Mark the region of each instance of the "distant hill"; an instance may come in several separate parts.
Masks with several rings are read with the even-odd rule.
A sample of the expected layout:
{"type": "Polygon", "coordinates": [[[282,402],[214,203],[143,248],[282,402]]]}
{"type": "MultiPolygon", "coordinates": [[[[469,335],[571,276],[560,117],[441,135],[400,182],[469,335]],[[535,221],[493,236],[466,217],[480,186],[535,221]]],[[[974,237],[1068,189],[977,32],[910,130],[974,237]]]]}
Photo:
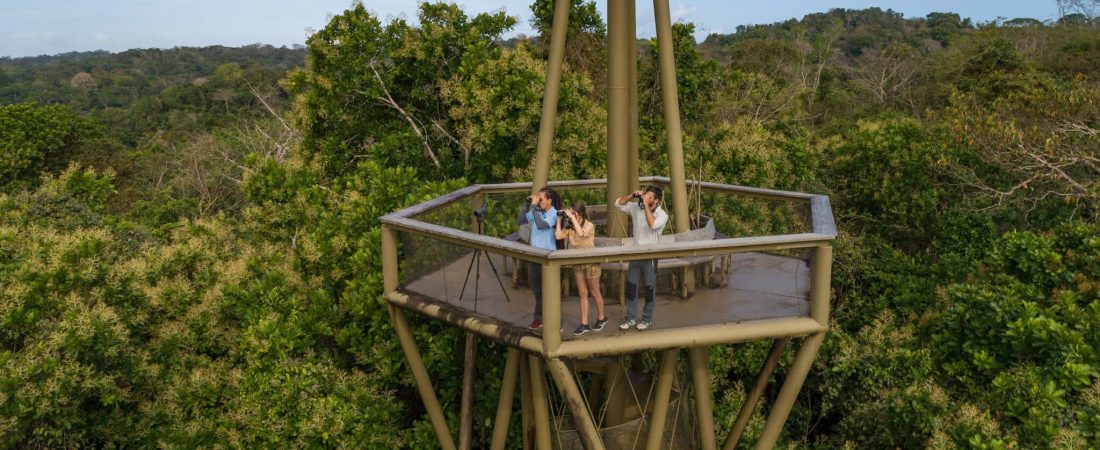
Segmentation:
{"type": "Polygon", "coordinates": [[[173,86],[203,83],[203,79],[212,76],[217,68],[227,64],[236,64],[243,70],[267,74],[262,78],[276,80],[290,68],[304,66],[307,52],[304,47],[290,48],[256,44],[237,48],[220,46],[200,47],[178,47],[170,49],[134,49],[118,53],[101,51],[64,53],[60,55],[13,58],[0,58],[0,104],[33,101],[46,104],[65,103],[78,110],[94,110],[109,107],[126,107],[141,98],[156,95],[173,86]]]}
{"type": "Polygon", "coordinates": [[[906,18],[902,13],[889,9],[883,10],[879,8],[855,9],[837,8],[824,13],[807,14],[801,20],[795,19],[768,24],[738,26],[732,34],[711,34],[701,44],[701,50],[705,54],[727,62],[730,55],[722,50],[736,44],[757,41],[780,40],[790,41],[799,40],[810,43],[823,44],[827,41],[848,56],[858,56],[866,48],[881,48],[893,42],[905,42],[917,48],[932,46],[945,47],[961,35],[976,28],[972,21],[955,13],[933,12],[922,18],[906,18]]]}

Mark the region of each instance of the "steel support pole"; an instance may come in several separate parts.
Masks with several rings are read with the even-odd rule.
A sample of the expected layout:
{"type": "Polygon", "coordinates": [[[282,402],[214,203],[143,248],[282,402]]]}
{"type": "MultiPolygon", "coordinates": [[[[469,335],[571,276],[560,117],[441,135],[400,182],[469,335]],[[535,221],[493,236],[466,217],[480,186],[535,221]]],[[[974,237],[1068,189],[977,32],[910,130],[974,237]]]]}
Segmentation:
{"type": "Polygon", "coordinates": [[[624,415],[627,396],[626,383],[627,383],[626,366],[620,362],[621,358],[616,358],[616,362],[612,364],[609,370],[606,384],[608,389],[606,413],[604,423],[604,427],[613,427],[622,424],[625,420],[624,415]]]}
{"type": "Polygon", "coordinates": [[[506,443],[517,381],[521,354],[517,349],[509,348],[507,350],[504,371],[495,419],[490,450],[503,450],[506,443]]]}
{"type": "Polygon", "coordinates": [[[756,444],[755,448],[765,450],[773,448],[784,425],[805,379],[811,368],[814,359],[825,336],[824,331],[806,338],[797,353],[790,369],[765,423],[759,439],[756,444]]]}
{"type": "Polygon", "coordinates": [[[469,450],[472,437],[473,419],[473,405],[476,376],[477,352],[477,337],[472,333],[466,333],[463,378],[463,385],[461,397],[459,437],[458,450],[469,450]]]}
{"type": "Polygon", "coordinates": [[[696,398],[696,413],[699,430],[701,448],[705,450],[716,450],[714,427],[711,382],[709,367],[709,347],[692,347],[689,356],[692,373],[692,381],[696,398]]]}
{"type": "Polygon", "coordinates": [[[629,44],[627,40],[629,29],[629,4],[634,0],[608,0],[608,88],[607,145],[608,152],[607,169],[607,220],[608,232],[611,237],[626,237],[630,226],[624,214],[614,205],[618,198],[629,193],[629,153],[630,112],[629,105],[630,89],[629,44]]]}
{"type": "Polygon", "coordinates": [[[752,389],[746,397],[733,426],[722,447],[723,450],[733,450],[739,441],[774,371],[777,366],[784,349],[790,338],[785,338],[774,341],[774,342],[759,372],[752,389]]]}
{"type": "MultiPolygon", "coordinates": [[[[670,186],[676,232],[685,232],[690,230],[690,219],[689,214],[680,118],[670,16],[668,0],[653,0],[657,34],[660,80],[669,165],[670,186]]],[[[689,294],[694,291],[694,271],[689,268],[684,273],[685,278],[684,282],[689,294]]]]}
{"type": "Polygon", "coordinates": [[[557,352],[561,342],[561,269],[558,265],[545,264],[541,265],[542,284],[542,291],[543,349],[548,354],[553,354],[557,352]]]}
{"type": "Polygon", "coordinates": [[[521,353],[519,365],[520,371],[521,397],[521,409],[523,444],[523,450],[532,450],[535,446],[535,424],[533,408],[533,391],[531,383],[530,370],[530,365],[528,359],[528,355],[521,353]]]}
{"type": "Polygon", "coordinates": [[[630,69],[629,90],[629,134],[627,184],[627,191],[639,190],[639,126],[638,103],[637,60],[637,38],[636,25],[637,21],[635,0],[629,0],[628,5],[627,22],[628,28],[625,37],[628,41],[629,52],[627,52],[628,64],[630,69]]]}
{"type": "Polygon", "coordinates": [[[601,450],[605,448],[587,403],[573,378],[572,373],[560,359],[552,358],[547,360],[549,371],[561,393],[565,397],[566,405],[572,416],[579,436],[583,445],[586,450],[601,450]]]}
{"type": "Polygon", "coordinates": [[[387,304],[399,341],[413,374],[416,386],[429,416],[431,423],[439,441],[441,448],[448,450],[456,450],[455,444],[439,402],[417,348],[407,320],[402,310],[392,305],[387,304]]]}
{"type": "Polygon", "coordinates": [[[675,376],[675,369],[677,365],[678,349],[664,350],[660,353],[659,372],[653,405],[649,413],[650,418],[646,450],[659,450],[662,446],[662,440],[665,433],[666,421],[673,383],[675,376]]]}
{"type": "Polygon", "coordinates": [[[545,187],[549,180],[550,151],[552,146],[559,96],[562,69],[570,0],[555,0],[546,78],[545,86],[536,151],[535,171],[533,175],[532,194],[545,187]]]}
{"type": "Polygon", "coordinates": [[[529,354],[528,358],[530,383],[532,390],[532,404],[534,416],[536,450],[552,450],[550,430],[551,420],[549,416],[549,398],[543,370],[541,357],[529,354]]]}
{"type": "Polygon", "coordinates": [[[832,247],[828,245],[815,247],[812,258],[810,300],[811,317],[823,326],[828,326],[829,319],[831,279],[832,247]]]}

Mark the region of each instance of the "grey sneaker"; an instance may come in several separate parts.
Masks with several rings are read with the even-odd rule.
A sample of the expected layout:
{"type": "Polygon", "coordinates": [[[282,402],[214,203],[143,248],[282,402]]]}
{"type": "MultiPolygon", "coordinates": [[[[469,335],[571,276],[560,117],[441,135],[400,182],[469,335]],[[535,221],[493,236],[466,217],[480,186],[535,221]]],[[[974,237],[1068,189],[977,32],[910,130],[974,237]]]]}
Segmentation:
{"type": "Polygon", "coordinates": [[[650,327],[651,323],[651,322],[644,320],[638,323],[637,324],[637,329],[640,330],[645,330],[650,327]]]}
{"type": "Polygon", "coordinates": [[[576,336],[582,335],[591,331],[593,330],[587,325],[586,324],[582,324],[575,330],[573,334],[576,336]]]}
{"type": "Polygon", "coordinates": [[[608,319],[606,317],[603,319],[597,320],[591,329],[594,331],[602,331],[607,323],[608,323],[608,319]]]}
{"type": "Polygon", "coordinates": [[[622,330],[628,330],[632,327],[636,325],[636,324],[635,320],[631,319],[626,321],[619,325],[619,329],[622,330]]]}

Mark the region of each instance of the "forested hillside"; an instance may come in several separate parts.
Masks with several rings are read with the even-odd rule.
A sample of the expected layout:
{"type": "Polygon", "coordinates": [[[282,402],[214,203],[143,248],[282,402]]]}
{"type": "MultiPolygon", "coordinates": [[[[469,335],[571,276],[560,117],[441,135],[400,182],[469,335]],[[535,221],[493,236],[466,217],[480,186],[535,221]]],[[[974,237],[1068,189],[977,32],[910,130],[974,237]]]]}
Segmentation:
{"type": "MultiPolygon", "coordinates": [[[[265,47],[150,50],[0,60],[0,447],[279,447],[436,448],[435,439],[383,307],[378,216],[471,183],[529,180],[538,126],[552,1],[538,0],[532,7],[540,37],[510,38],[517,19],[501,13],[470,15],[454,4],[422,3],[417,21],[379,18],[357,3],[310,37],[304,50],[265,47]]],[[[694,41],[692,24],[673,27],[689,179],[830,194],[838,225],[832,300],[835,321],[781,438],[783,448],[1100,448],[1100,24],[1081,12],[1051,23],[1022,19],[977,24],[946,11],[918,19],[874,9],[836,10],[694,41]]],[[[552,179],[601,178],[606,172],[606,28],[593,3],[575,0],[554,147],[552,179]]],[[[712,349],[718,434],[728,431],[768,346],[749,344],[712,349]]],[[[667,174],[654,40],[638,40],[642,174],[667,174]]],[[[461,335],[451,328],[413,319],[420,348],[441,399],[457,399],[461,376],[461,335]]],[[[499,389],[502,353],[483,342],[479,399],[499,389]]],[[[492,424],[477,420],[474,447],[487,447],[492,424]]],[[[767,411],[757,411],[742,445],[750,447],[767,411]]],[[[492,417],[496,404],[481,402],[475,417],[492,417]]],[[[794,352],[787,352],[775,380],[780,380],[794,352]]],[[[445,405],[456,428],[458,407],[445,405]]],[[[519,445],[517,418],[509,442],[519,445]]]]}

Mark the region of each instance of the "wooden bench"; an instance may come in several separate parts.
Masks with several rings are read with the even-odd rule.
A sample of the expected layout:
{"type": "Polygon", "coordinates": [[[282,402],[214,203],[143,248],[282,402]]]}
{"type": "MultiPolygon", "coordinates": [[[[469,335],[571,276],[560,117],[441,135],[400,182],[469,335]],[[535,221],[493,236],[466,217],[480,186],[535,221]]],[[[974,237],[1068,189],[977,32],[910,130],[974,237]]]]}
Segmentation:
{"type": "MultiPolygon", "coordinates": [[[[686,273],[689,267],[693,267],[700,264],[704,265],[704,280],[709,279],[713,264],[717,256],[683,256],[671,258],[662,258],[657,261],[657,271],[672,269],[672,288],[678,290],[681,298],[686,298],[688,294],[687,278],[686,273]]],[[[703,216],[706,222],[702,227],[686,232],[660,236],[658,243],[667,243],[709,240],[714,239],[716,234],[713,222],[709,217],[703,216]]],[[[629,267],[629,262],[610,262],[601,264],[601,268],[610,271],[618,271],[623,275],[619,275],[619,296],[620,304],[625,303],[626,279],[625,273],[629,267]]],[[[634,245],[632,238],[597,238],[596,245],[600,247],[621,245],[626,246],[634,245]]]]}
{"type": "MultiPolygon", "coordinates": [[[[717,258],[720,262],[721,286],[725,286],[732,259],[730,255],[713,255],[709,256],[687,256],[658,259],[657,270],[672,270],[672,288],[679,291],[681,299],[688,296],[688,287],[685,281],[687,268],[703,264],[704,269],[703,280],[709,280],[712,274],[713,264],[717,258]]],[[[713,222],[708,216],[702,216],[706,222],[703,226],[691,231],[660,236],[659,243],[685,242],[726,238],[726,236],[716,232],[713,222]]],[[[626,273],[629,267],[629,262],[610,262],[599,264],[604,271],[619,272],[618,280],[619,290],[618,297],[621,304],[625,303],[625,295],[626,273]]],[[[595,237],[596,247],[627,246],[633,245],[633,238],[621,238],[595,237]]],[[[505,258],[505,271],[511,274],[513,289],[519,286],[519,259],[505,258]]],[[[504,238],[514,242],[524,242],[521,231],[517,231],[504,238]]],[[[562,276],[564,295],[569,296],[571,277],[562,276]]]]}

